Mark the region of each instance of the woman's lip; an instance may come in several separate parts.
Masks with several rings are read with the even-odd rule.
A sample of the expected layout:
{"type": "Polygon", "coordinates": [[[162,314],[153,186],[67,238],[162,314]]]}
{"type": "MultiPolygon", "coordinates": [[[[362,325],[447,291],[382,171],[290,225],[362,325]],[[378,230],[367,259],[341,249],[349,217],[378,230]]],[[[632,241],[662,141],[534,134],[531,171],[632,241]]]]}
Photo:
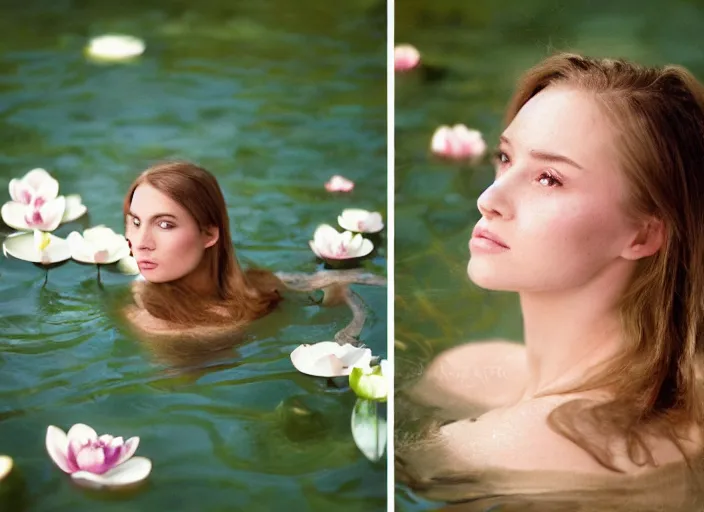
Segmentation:
{"type": "Polygon", "coordinates": [[[508,248],[489,238],[477,236],[475,236],[470,239],[469,244],[469,248],[472,252],[495,253],[503,252],[508,250],[508,248]]]}
{"type": "Polygon", "coordinates": [[[487,240],[505,249],[509,249],[509,247],[497,236],[488,230],[484,228],[477,226],[474,230],[472,234],[472,238],[481,239],[487,240]]]}
{"type": "Polygon", "coordinates": [[[138,261],[138,266],[140,270],[151,270],[159,266],[155,263],[150,261],[138,261]]]}

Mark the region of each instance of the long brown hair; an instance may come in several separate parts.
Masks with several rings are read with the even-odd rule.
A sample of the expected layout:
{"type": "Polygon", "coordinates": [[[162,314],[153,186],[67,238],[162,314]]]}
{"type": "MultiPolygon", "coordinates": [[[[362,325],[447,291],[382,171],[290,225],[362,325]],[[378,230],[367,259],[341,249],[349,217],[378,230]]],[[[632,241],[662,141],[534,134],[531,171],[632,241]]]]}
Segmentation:
{"type": "Polygon", "coordinates": [[[140,303],[153,316],[173,323],[187,326],[230,323],[243,324],[265,315],[273,309],[281,298],[278,292],[280,281],[270,272],[259,269],[243,270],[238,263],[232,241],[225,200],[215,177],[204,169],[188,162],[175,161],[157,164],[144,171],[131,185],[124,199],[123,210],[126,219],[129,212],[134,192],[139,185],[148,184],[168,196],[189,211],[202,232],[215,225],[219,231],[219,239],[214,245],[206,249],[197,271],[202,269],[215,290],[214,296],[205,296],[196,292],[181,279],[166,283],[145,283],[140,293],[140,303]]]}
{"type": "Polygon", "coordinates": [[[616,129],[620,151],[620,166],[629,183],[628,213],[635,216],[652,215],[663,221],[666,232],[664,244],[655,255],[640,260],[619,306],[626,343],[623,351],[597,374],[572,391],[605,388],[613,390],[615,398],[607,403],[571,401],[554,410],[549,419],[551,427],[586,450],[604,466],[617,470],[610,442],[625,443],[630,460],[640,466],[655,463],[647,439],[649,435],[664,436],[673,441],[684,454],[681,442],[686,438],[685,427],[694,424],[701,430],[704,425],[703,394],[697,371],[703,348],[704,276],[704,88],[689,71],[679,66],[645,67],[622,60],[588,58],[574,54],[560,54],[548,58],[530,70],[523,76],[507,110],[505,121],[508,125],[526,102],[546,87],[557,85],[575,88],[590,93],[616,129]]]}

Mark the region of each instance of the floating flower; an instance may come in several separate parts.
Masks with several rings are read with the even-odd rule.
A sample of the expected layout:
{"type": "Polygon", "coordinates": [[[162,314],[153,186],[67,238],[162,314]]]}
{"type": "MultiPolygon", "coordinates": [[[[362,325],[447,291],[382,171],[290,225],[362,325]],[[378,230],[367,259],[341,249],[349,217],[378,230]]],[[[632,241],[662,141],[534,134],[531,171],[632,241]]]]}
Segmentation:
{"type": "Polygon", "coordinates": [[[113,35],[104,35],[91,39],[86,49],[86,55],[97,60],[108,61],[116,61],[127,60],[135,58],[142,54],[145,50],[145,43],[136,37],[125,35],[111,34],[113,35]]]}
{"type": "Polygon", "coordinates": [[[133,457],[139,443],[139,437],[133,437],[125,441],[120,437],[105,435],[98,436],[92,428],[83,424],[74,424],[67,434],[55,426],[48,426],[46,438],[46,447],[50,457],[59,468],[70,475],[76,483],[90,487],[122,487],[143,481],[151,472],[152,464],[149,459],[142,457],[133,457]]]}
{"type": "Polygon", "coordinates": [[[85,263],[94,264],[109,264],[114,263],[130,255],[130,248],[124,236],[116,233],[110,228],[101,225],[92,228],[86,229],[82,235],[75,231],[70,233],[66,239],[71,249],[71,255],[74,260],[85,263]]]}
{"type": "Polygon", "coordinates": [[[360,234],[354,235],[348,231],[341,233],[337,232],[331,225],[323,224],[316,229],[313,240],[308,243],[315,254],[322,259],[327,260],[346,260],[365,256],[373,250],[373,245],[371,241],[363,238],[360,234]]]}
{"type": "Polygon", "coordinates": [[[12,471],[13,465],[13,461],[11,457],[4,455],[0,455],[0,482],[12,471]]]}
{"type": "Polygon", "coordinates": [[[0,211],[3,220],[8,226],[21,231],[37,230],[46,231],[52,231],[56,229],[62,221],[65,211],[66,201],[65,197],[61,196],[60,197],[42,202],[36,202],[33,204],[24,204],[12,201],[5,203],[0,211]],[[37,207],[38,203],[42,205],[37,207]]]}
{"type": "Polygon", "coordinates": [[[117,262],[117,267],[118,271],[124,274],[129,275],[141,275],[136,259],[132,256],[128,255],[129,256],[124,257],[117,262]]]}
{"type": "Polygon", "coordinates": [[[43,231],[54,231],[61,223],[73,221],[86,213],[87,209],[82,203],[80,195],[58,196],[59,184],[46,170],[38,168],[30,171],[22,178],[11,180],[9,186],[10,195],[12,200],[3,205],[0,214],[3,220],[8,226],[21,231],[28,231],[37,229],[43,231]]]}
{"type": "Polygon", "coordinates": [[[371,212],[361,209],[345,209],[338,217],[338,224],[343,228],[349,231],[361,233],[376,233],[382,230],[384,226],[380,212],[371,212]]]}
{"type": "Polygon", "coordinates": [[[387,439],[387,433],[386,420],[379,413],[379,407],[376,402],[359,398],[356,402],[351,417],[351,430],[355,443],[362,453],[370,460],[375,462],[381,459],[385,450],[387,439]]]}
{"type": "Polygon", "coordinates": [[[338,175],[333,175],[330,179],[325,185],[325,189],[330,192],[349,192],[353,190],[354,186],[354,182],[342,176],[338,175]]]}
{"type": "Polygon", "coordinates": [[[294,350],[290,356],[292,363],[297,370],[308,375],[323,377],[335,377],[349,375],[353,368],[358,367],[368,368],[372,357],[371,350],[367,348],[356,347],[350,344],[341,345],[332,341],[324,341],[312,345],[306,344],[301,345],[294,350]]]}
{"type": "Polygon", "coordinates": [[[17,233],[9,235],[3,242],[3,254],[8,255],[21,260],[39,264],[48,265],[65,261],[71,258],[71,251],[69,245],[66,240],[55,236],[49,233],[36,230],[32,233],[17,233]]]}
{"type": "Polygon", "coordinates": [[[24,177],[12,179],[9,184],[9,190],[12,201],[27,205],[31,205],[35,207],[40,207],[43,203],[58,198],[59,185],[58,181],[52,177],[45,169],[37,168],[26,173],[24,177]]]}
{"type": "Polygon", "coordinates": [[[480,157],[485,152],[487,147],[480,132],[476,130],[470,130],[465,125],[459,124],[452,127],[446,126],[440,126],[435,132],[432,138],[431,145],[432,152],[443,157],[455,159],[470,159],[480,157]]]}
{"type": "Polygon", "coordinates": [[[357,367],[352,369],[349,378],[350,386],[357,396],[364,399],[382,401],[386,401],[388,394],[388,382],[392,377],[390,366],[386,360],[382,360],[379,365],[372,368],[366,367],[357,367]]]}
{"type": "Polygon", "coordinates": [[[416,67],[420,62],[420,53],[414,46],[407,44],[397,45],[394,49],[394,66],[396,71],[407,71],[416,67]]]}

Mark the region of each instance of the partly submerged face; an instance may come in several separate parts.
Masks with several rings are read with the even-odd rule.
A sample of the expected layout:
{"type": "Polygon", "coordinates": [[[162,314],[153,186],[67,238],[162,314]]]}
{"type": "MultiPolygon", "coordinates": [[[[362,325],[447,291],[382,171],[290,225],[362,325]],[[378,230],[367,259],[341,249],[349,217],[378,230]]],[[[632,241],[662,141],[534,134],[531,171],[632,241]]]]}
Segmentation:
{"type": "Polygon", "coordinates": [[[158,283],[170,282],[191,274],[198,266],[202,260],[206,245],[204,237],[195,219],[185,208],[165,194],[148,184],[141,184],[136,188],[131,201],[130,211],[126,218],[126,238],[130,241],[133,253],[138,263],[141,273],[147,281],[158,283]]]}
{"type": "Polygon", "coordinates": [[[615,132],[593,96],[580,90],[552,86],[540,92],[526,103],[502,135],[495,182],[479,197],[478,207],[482,215],[470,244],[469,277],[479,286],[491,289],[517,291],[545,291],[569,288],[585,284],[615,262],[634,235],[636,228],[625,211],[627,184],[618,164],[615,132]],[[500,239],[498,246],[486,238],[500,239]]]}

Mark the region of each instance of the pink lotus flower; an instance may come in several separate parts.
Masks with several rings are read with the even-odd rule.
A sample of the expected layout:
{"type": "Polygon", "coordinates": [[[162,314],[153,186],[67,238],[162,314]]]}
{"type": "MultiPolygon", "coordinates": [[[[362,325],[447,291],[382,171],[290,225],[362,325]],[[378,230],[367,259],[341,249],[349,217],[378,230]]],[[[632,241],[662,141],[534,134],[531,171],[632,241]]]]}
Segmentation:
{"type": "Polygon", "coordinates": [[[58,196],[59,184],[46,170],[38,168],[30,171],[22,178],[11,180],[9,186],[10,195],[12,200],[5,203],[0,210],[0,215],[5,223],[16,230],[25,231],[39,230],[44,231],[54,231],[61,223],[73,221],[83,215],[87,210],[79,195],[58,196]]]}
{"type": "Polygon", "coordinates": [[[480,157],[486,150],[487,146],[480,132],[476,130],[470,130],[465,125],[459,124],[452,127],[446,126],[440,126],[435,132],[432,138],[431,145],[432,152],[443,157],[454,159],[471,159],[480,157]]]}
{"type": "Polygon", "coordinates": [[[407,71],[416,67],[420,61],[420,53],[414,46],[407,44],[397,45],[394,49],[394,66],[396,71],[407,71]]]}
{"type": "Polygon", "coordinates": [[[70,475],[75,482],[90,487],[114,487],[130,485],[144,480],[151,472],[151,460],[141,457],[133,457],[139,443],[139,437],[133,437],[125,441],[120,437],[105,435],[100,436],[89,426],[82,424],[74,424],[67,434],[55,426],[48,426],[46,438],[46,447],[50,456],[59,468],[70,475]]]}
{"type": "Polygon", "coordinates": [[[30,171],[21,179],[13,179],[10,181],[9,188],[10,195],[13,201],[26,205],[30,205],[35,208],[39,208],[48,201],[57,198],[59,189],[59,185],[58,181],[51,177],[47,171],[41,168],[37,168],[30,171]]]}
{"type": "Polygon", "coordinates": [[[329,192],[350,192],[354,187],[354,182],[342,176],[338,175],[333,175],[330,179],[325,185],[325,189],[329,192]]]}

